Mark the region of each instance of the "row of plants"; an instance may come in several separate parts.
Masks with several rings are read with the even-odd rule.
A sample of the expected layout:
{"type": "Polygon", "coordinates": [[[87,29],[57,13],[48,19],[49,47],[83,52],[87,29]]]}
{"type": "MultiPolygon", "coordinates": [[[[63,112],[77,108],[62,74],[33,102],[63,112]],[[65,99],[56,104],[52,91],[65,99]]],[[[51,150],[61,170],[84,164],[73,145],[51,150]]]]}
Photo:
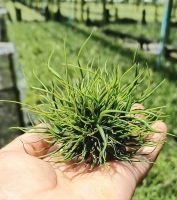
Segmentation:
{"type": "MultiPolygon", "coordinates": [[[[130,18],[138,21],[141,22],[142,18],[142,11],[145,10],[146,12],[146,21],[149,22],[157,22],[161,20],[163,12],[163,5],[159,4],[154,1],[154,2],[148,4],[141,2],[137,4],[132,3],[125,2],[125,4],[109,2],[102,0],[104,1],[86,1],[82,0],[78,1],[44,1],[36,0],[38,1],[32,0],[17,0],[16,2],[22,3],[28,6],[43,12],[46,7],[48,7],[51,12],[53,13],[57,11],[60,7],[61,14],[65,16],[75,18],[81,21],[85,20],[87,17],[87,9],[91,10],[90,11],[90,16],[92,20],[104,20],[107,11],[105,10],[108,10],[110,19],[112,21],[116,20],[119,18],[130,18]],[[131,12],[135,14],[132,16],[131,12]]],[[[175,11],[174,9],[174,17],[176,16],[175,11]]]]}
{"type": "MultiPolygon", "coordinates": [[[[161,24],[160,22],[162,18],[162,7],[158,18],[159,22],[160,23],[154,23],[152,18],[148,18],[153,16],[152,11],[153,13],[153,7],[149,5],[146,5],[147,9],[147,23],[148,22],[145,26],[140,23],[130,24],[119,23],[115,23],[107,24],[99,28],[102,30],[106,29],[118,31],[124,34],[128,34],[134,37],[142,38],[140,37],[146,38],[154,42],[158,42],[160,39],[161,24]]],[[[22,4],[16,2],[15,4],[9,1],[7,4],[9,8],[10,9],[14,20],[16,20],[14,7],[16,7],[22,10],[22,19],[27,21],[30,20],[36,20],[43,21],[45,20],[44,16],[42,16],[36,12],[35,16],[33,10],[27,7],[22,4]],[[29,12],[33,13],[30,16],[29,12]]],[[[143,7],[140,7],[137,11],[137,8],[133,5],[131,5],[119,4],[119,15],[124,17],[126,18],[130,18],[132,13],[134,13],[133,18],[134,20],[142,18],[141,17],[141,15],[143,7]]],[[[72,17],[76,17],[78,20],[80,16],[80,11],[77,11],[76,16],[73,12],[69,12],[70,9],[72,9],[72,5],[68,6],[67,7],[67,3],[61,4],[61,14],[65,16],[69,14],[68,19],[65,21],[73,24],[72,17]]],[[[176,42],[177,38],[175,32],[176,34],[176,28],[175,26],[171,26],[170,31],[170,35],[169,44],[176,45],[176,42]]],[[[96,7],[93,3],[92,7],[93,13],[91,13],[91,19],[93,16],[93,19],[98,19],[94,13],[96,10],[94,11],[97,7],[97,12],[98,12],[102,10],[101,6],[97,5],[96,7]]],[[[49,5],[50,9],[54,12],[58,11],[57,10],[56,6],[49,5]]]]}

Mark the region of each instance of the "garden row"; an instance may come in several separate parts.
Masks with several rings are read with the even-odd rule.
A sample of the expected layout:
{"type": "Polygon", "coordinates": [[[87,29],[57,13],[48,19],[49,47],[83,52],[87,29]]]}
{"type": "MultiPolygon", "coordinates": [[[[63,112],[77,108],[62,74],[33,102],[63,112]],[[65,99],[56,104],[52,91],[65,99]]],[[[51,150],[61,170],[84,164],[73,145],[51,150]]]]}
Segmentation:
{"type": "Polygon", "coordinates": [[[19,2],[31,8],[35,9],[39,11],[46,16],[47,21],[53,17],[53,18],[58,21],[66,20],[70,19],[76,21],[81,21],[81,22],[85,21],[86,25],[91,25],[102,26],[102,25],[115,22],[132,24],[140,22],[144,25],[149,21],[152,21],[154,16],[154,21],[157,22],[161,20],[162,14],[162,5],[156,2],[146,5],[145,3],[141,4],[136,2],[132,3],[121,4],[117,2],[103,0],[101,1],[90,1],[80,0],[62,1],[60,0],[56,1],[26,0],[14,0],[14,2],[19,2]],[[135,13],[134,17],[130,13],[135,13]],[[126,10],[124,8],[126,4],[126,10]]]}
{"type": "MultiPolygon", "coordinates": [[[[40,1],[33,1],[17,0],[24,5],[33,9],[45,16],[46,21],[51,20],[67,23],[72,25],[75,21],[77,23],[78,21],[82,22],[85,21],[86,26],[95,26],[100,28],[106,36],[112,37],[116,39],[118,38],[122,39],[126,43],[130,43],[130,47],[138,48],[138,46],[142,49],[154,54],[159,54],[159,47],[160,35],[161,23],[156,23],[162,19],[162,5],[155,4],[155,8],[153,5],[142,5],[141,9],[136,7],[136,10],[134,4],[119,4],[107,3],[95,1],[88,2],[84,1],[68,1],[70,2],[62,1],[50,1],[46,2],[40,1]],[[118,8],[123,11],[127,13],[134,13],[133,18],[129,16],[122,18],[118,17],[118,8]],[[146,9],[148,12],[148,16],[152,16],[152,11],[154,12],[155,22],[152,22],[152,19],[148,18],[148,22],[147,24],[146,9]],[[135,19],[137,14],[142,12],[142,19],[140,20],[135,19]],[[95,17],[95,12],[98,12],[101,17],[98,19],[90,19],[95,17]],[[115,14],[114,20],[112,20],[110,13],[115,10],[115,14]],[[83,14],[86,12],[86,15],[83,14]],[[78,14],[80,17],[79,19],[78,14]]],[[[176,39],[177,39],[175,32],[176,30],[176,16],[174,13],[171,22],[172,27],[169,36],[170,38],[168,43],[165,47],[165,56],[169,59],[176,59],[177,57],[176,39]]],[[[21,12],[20,4],[14,3],[18,22],[22,20],[22,15],[25,14],[21,12]]]]}

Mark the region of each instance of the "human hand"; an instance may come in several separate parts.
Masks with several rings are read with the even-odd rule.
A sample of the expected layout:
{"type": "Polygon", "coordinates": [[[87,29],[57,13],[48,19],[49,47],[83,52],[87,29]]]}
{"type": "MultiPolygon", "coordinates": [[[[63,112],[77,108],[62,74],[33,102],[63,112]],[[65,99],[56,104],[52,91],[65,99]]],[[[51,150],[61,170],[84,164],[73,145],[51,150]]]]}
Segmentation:
{"type": "Polygon", "coordinates": [[[49,143],[41,139],[41,134],[26,133],[18,137],[9,144],[0,150],[0,199],[7,200],[7,199],[40,200],[45,200],[76,199],[94,200],[99,199],[113,199],[126,200],[131,198],[137,185],[146,175],[156,159],[162,147],[162,142],[166,136],[167,128],[163,122],[159,121],[154,123],[153,127],[159,131],[159,133],[151,133],[151,139],[158,142],[157,147],[145,147],[140,150],[142,154],[147,154],[146,158],[152,162],[137,162],[131,163],[120,161],[113,161],[108,163],[108,165],[98,167],[92,170],[88,169],[85,164],[74,167],[69,163],[61,163],[55,164],[51,162],[46,162],[48,158],[42,159],[36,157],[47,154],[47,150],[39,152],[40,150],[48,147],[49,143]],[[25,147],[24,149],[23,143],[25,143],[25,147]]]}

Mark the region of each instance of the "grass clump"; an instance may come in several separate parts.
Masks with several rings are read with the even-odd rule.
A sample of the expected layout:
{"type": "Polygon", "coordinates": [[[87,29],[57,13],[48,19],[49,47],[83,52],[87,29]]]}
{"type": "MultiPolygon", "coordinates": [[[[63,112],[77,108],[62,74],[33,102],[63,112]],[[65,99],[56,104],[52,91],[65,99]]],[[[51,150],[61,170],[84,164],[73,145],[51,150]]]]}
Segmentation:
{"type": "Polygon", "coordinates": [[[57,144],[58,148],[48,155],[52,157],[58,157],[58,162],[71,160],[77,163],[88,163],[94,166],[101,165],[108,161],[114,160],[135,161],[139,161],[139,150],[141,147],[155,145],[153,141],[147,140],[148,135],[153,131],[151,124],[161,116],[160,108],[142,109],[133,110],[132,107],[135,103],[143,103],[159,85],[153,88],[148,86],[146,90],[141,91],[140,85],[146,77],[139,69],[136,64],[122,75],[120,69],[115,67],[112,73],[108,73],[106,68],[93,70],[93,62],[89,63],[86,68],[81,68],[79,61],[77,66],[66,64],[66,68],[71,67],[75,69],[76,73],[80,73],[80,77],[75,80],[69,76],[68,70],[66,70],[66,76],[62,76],[49,66],[52,80],[51,86],[46,86],[41,82],[41,88],[34,88],[40,96],[40,101],[38,105],[28,107],[29,110],[38,115],[41,122],[47,124],[47,132],[52,140],[51,146],[57,144]],[[133,71],[135,75],[131,83],[124,83],[124,77],[132,75],[133,71]]]}
{"type": "Polygon", "coordinates": [[[122,74],[120,68],[116,67],[110,72],[107,71],[107,62],[104,68],[95,67],[94,59],[85,66],[87,67],[82,67],[80,63],[80,56],[84,47],[92,35],[90,35],[80,48],[77,58],[77,65],[68,64],[65,49],[65,65],[66,71],[65,75],[61,75],[50,67],[50,59],[48,67],[51,75],[51,86],[46,86],[42,81],[38,79],[42,87],[33,87],[37,90],[40,100],[37,105],[28,106],[28,110],[38,115],[41,122],[47,125],[47,132],[51,141],[51,147],[56,144],[57,148],[53,151],[45,156],[58,157],[58,162],[69,161],[73,161],[78,164],[81,163],[88,163],[93,166],[103,165],[108,161],[114,160],[131,161],[141,161],[139,151],[141,147],[156,145],[153,141],[147,139],[149,134],[156,131],[151,126],[153,122],[162,116],[160,108],[142,109],[131,109],[135,103],[143,103],[162,83],[152,88],[149,74],[144,75],[144,71],[140,72],[138,65],[134,64],[129,70],[122,74]],[[149,82],[146,89],[139,86],[148,78],[149,82]],[[77,78],[72,78],[74,77],[69,68],[74,69],[77,78]],[[124,81],[134,73],[133,78],[130,78],[130,83],[124,81]]]}

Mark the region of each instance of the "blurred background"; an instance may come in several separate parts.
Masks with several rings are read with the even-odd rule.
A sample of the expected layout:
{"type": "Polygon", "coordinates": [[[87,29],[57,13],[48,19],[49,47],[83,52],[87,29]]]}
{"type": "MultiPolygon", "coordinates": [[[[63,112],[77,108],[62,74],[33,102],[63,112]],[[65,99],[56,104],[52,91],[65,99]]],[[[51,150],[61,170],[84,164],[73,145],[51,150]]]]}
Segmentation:
{"type": "MultiPolygon", "coordinates": [[[[123,71],[129,68],[136,61],[146,73],[147,67],[151,70],[152,84],[156,84],[166,78],[166,82],[145,103],[145,107],[152,106],[166,106],[164,112],[169,116],[164,120],[168,125],[169,133],[177,136],[177,0],[0,0],[0,100],[7,100],[33,104],[39,101],[31,87],[40,85],[33,72],[47,85],[51,82],[47,66],[48,59],[54,49],[54,54],[51,61],[51,66],[61,73],[64,73],[64,66],[61,64],[65,62],[64,47],[64,39],[66,43],[67,58],[69,63],[76,63],[76,56],[81,45],[94,29],[94,33],[86,46],[81,58],[81,61],[86,64],[94,57],[97,61],[94,67],[103,67],[107,61],[110,71],[117,63],[123,71]]],[[[177,200],[177,142],[176,137],[169,136],[163,150],[150,174],[140,185],[134,196],[134,199],[164,199],[177,200]]],[[[25,126],[29,123],[27,115],[22,109],[20,104],[7,103],[0,101],[0,148],[15,137],[21,133],[9,127],[25,126]]],[[[72,70],[68,71],[73,78],[77,76],[72,70]]]]}

